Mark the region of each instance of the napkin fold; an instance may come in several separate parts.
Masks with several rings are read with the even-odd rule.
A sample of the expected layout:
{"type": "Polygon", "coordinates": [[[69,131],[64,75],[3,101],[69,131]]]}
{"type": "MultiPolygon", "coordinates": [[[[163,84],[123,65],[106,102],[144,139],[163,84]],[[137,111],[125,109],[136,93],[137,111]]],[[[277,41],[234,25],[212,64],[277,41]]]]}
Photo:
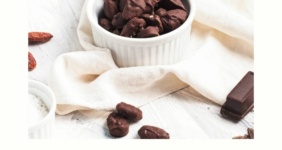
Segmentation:
{"type": "Polygon", "coordinates": [[[110,49],[97,47],[93,43],[93,38],[91,28],[86,15],[86,5],[89,0],[86,0],[83,7],[77,31],[79,40],[84,49],[79,51],[66,53],[59,56],[56,60],[52,69],[49,80],[49,86],[53,91],[57,100],[57,114],[64,115],[76,110],[94,109],[99,110],[111,110],[115,108],[116,104],[122,101],[140,107],[150,102],[187,86],[191,86],[201,94],[217,104],[222,105],[225,101],[227,95],[230,91],[248,71],[253,71],[254,66],[253,29],[253,0],[215,0],[211,1],[199,0],[196,1],[196,15],[192,26],[189,50],[190,51],[183,61],[170,65],[146,66],[122,68],[117,67],[113,60],[110,49]]]}

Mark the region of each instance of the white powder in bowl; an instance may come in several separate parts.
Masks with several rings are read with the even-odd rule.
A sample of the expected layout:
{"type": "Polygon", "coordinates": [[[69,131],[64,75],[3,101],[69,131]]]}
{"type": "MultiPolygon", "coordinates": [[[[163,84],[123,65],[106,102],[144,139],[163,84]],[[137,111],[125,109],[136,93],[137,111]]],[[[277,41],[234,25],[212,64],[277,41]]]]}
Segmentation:
{"type": "Polygon", "coordinates": [[[28,95],[29,105],[29,117],[28,115],[29,121],[29,126],[31,126],[37,123],[41,120],[47,115],[49,111],[45,104],[41,98],[35,95],[29,93],[28,95]]]}

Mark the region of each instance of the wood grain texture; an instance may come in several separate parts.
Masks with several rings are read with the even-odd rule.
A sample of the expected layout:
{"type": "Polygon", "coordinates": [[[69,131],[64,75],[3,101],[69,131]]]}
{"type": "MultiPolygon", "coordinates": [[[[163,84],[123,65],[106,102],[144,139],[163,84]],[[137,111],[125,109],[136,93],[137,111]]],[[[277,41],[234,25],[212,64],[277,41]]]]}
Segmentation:
{"type": "Polygon", "coordinates": [[[40,0],[29,0],[29,14],[28,21],[29,27],[28,31],[43,31],[51,33],[54,36],[51,40],[45,43],[29,46],[28,48],[37,60],[38,64],[37,68],[30,72],[29,73],[29,78],[40,81],[47,84],[47,80],[53,64],[56,58],[61,54],[68,52],[82,50],[82,48],[79,43],[76,30],[77,28],[81,9],[84,3],[84,0],[52,0],[48,1],[40,0]]]}
{"type": "MultiPolygon", "coordinates": [[[[224,118],[220,115],[220,106],[214,103],[202,96],[189,86],[181,90],[158,99],[140,108],[143,112],[143,119],[140,121],[131,125],[129,134],[122,138],[129,139],[139,138],[137,132],[142,125],[152,125],[160,127],[170,133],[171,139],[230,139],[235,136],[239,135],[243,135],[247,133],[247,128],[254,128],[254,111],[251,111],[244,119],[237,123],[231,121],[224,118]]],[[[52,33],[54,37],[48,42],[41,44],[29,46],[28,48],[33,54],[37,61],[37,67],[33,71],[29,72],[29,79],[33,79],[47,84],[49,75],[53,64],[56,58],[61,54],[74,51],[82,50],[78,40],[76,29],[79,21],[80,12],[85,0],[29,0],[29,16],[28,23],[29,27],[28,31],[43,31],[52,33]]],[[[112,139],[108,132],[106,125],[106,120],[107,116],[110,112],[104,111],[93,110],[89,111],[79,111],[63,116],[56,116],[56,121],[54,139],[65,139],[76,138],[83,139],[87,138],[108,139],[112,139]]]]}

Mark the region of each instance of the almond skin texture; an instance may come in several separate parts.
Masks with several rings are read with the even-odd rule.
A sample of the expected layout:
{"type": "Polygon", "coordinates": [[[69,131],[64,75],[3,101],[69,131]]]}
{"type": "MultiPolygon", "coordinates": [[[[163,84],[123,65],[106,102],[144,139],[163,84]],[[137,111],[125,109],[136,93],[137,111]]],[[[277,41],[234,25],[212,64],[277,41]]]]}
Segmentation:
{"type": "Polygon", "coordinates": [[[28,52],[28,71],[31,71],[35,69],[36,65],[37,64],[35,59],[32,54],[33,53],[28,52]]]}
{"type": "Polygon", "coordinates": [[[43,43],[49,41],[53,36],[53,35],[47,32],[29,32],[28,35],[28,40],[29,44],[39,43],[43,43]]]}

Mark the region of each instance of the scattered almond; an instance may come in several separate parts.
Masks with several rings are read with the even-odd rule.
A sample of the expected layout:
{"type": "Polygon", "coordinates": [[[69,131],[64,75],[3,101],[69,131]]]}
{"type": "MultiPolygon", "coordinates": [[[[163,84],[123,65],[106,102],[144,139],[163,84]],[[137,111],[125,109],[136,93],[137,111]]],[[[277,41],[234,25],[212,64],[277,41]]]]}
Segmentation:
{"type": "Polygon", "coordinates": [[[36,61],[32,54],[33,53],[28,52],[28,71],[32,71],[36,66],[36,61]]]}
{"type": "Polygon", "coordinates": [[[29,44],[38,43],[43,43],[49,41],[53,36],[53,35],[47,32],[29,32],[28,35],[28,40],[29,44]]]}

